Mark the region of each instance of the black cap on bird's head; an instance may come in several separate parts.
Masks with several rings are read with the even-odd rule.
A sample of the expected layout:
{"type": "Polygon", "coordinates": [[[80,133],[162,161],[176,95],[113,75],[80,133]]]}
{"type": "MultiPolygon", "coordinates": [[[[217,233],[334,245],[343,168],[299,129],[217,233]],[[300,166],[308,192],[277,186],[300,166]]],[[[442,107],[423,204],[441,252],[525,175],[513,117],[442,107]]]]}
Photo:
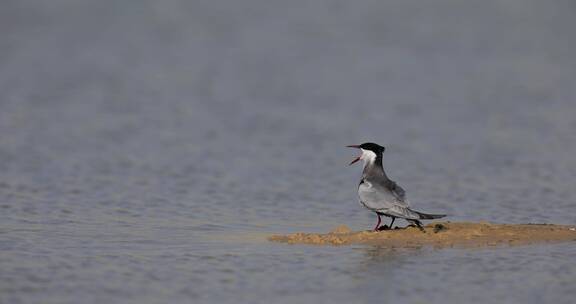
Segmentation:
{"type": "MultiPolygon", "coordinates": [[[[379,145],[374,143],[368,142],[370,143],[364,143],[360,145],[350,145],[346,147],[356,148],[364,150],[373,152],[376,156],[380,155],[385,151],[385,147],[379,145]]],[[[357,162],[362,159],[363,159],[364,152],[363,154],[354,159],[349,165],[351,165],[357,162]]]]}

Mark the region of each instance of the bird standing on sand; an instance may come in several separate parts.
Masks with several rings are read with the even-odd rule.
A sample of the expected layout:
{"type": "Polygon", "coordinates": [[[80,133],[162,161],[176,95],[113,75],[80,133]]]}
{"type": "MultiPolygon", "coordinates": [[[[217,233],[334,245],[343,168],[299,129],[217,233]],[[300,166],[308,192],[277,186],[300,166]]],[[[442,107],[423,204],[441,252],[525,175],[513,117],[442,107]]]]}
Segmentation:
{"type": "Polygon", "coordinates": [[[364,167],[362,177],[358,187],[358,193],[360,202],[363,206],[376,213],[378,217],[378,222],[373,231],[391,229],[396,218],[402,218],[415,225],[421,230],[423,230],[422,224],[419,220],[425,220],[441,218],[447,216],[438,214],[428,214],[412,210],[403,189],[393,181],[388,178],[383,168],[382,160],[385,148],[375,143],[364,143],[360,145],[351,145],[347,147],[357,148],[361,150],[362,154],[352,161],[350,166],[360,160],[364,160],[364,167]],[[384,225],[380,227],[381,220],[381,215],[393,218],[389,226],[384,225]]]}

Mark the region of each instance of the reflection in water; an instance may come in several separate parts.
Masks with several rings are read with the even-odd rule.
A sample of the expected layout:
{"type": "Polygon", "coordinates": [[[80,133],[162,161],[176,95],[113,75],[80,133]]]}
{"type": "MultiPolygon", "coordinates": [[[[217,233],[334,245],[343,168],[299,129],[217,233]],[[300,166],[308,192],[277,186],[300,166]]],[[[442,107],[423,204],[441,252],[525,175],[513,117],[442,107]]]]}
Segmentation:
{"type": "Polygon", "coordinates": [[[431,249],[421,246],[397,247],[393,247],[381,245],[367,246],[361,248],[362,253],[364,257],[362,265],[366,268],[370,269],[377,265],[385,265],[388,263],[396,264],[403,261],[404,259],[418,256],[423,254],[431,249]]]}

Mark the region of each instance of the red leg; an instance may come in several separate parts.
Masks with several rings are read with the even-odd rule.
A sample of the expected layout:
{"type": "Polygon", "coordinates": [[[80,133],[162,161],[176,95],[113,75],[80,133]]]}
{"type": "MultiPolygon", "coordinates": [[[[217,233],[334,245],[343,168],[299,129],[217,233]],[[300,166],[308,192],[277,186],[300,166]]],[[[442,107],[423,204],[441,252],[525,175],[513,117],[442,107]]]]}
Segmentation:
{"type": "Polygon", "coordinates": [[[378,221],[374,229],[374,231],[378,231],[379,225],[380,227],[381,219],[381,218],[379,214],[377,214],[378,218],[378,221]]]}

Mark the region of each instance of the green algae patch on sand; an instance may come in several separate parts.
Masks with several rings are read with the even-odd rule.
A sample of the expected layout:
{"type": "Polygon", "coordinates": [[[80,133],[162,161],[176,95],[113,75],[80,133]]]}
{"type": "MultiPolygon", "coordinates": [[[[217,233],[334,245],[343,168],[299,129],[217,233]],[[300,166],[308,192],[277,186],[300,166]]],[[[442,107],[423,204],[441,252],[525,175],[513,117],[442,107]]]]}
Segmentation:
{"type": "Polygon", "coordinates": [[[297,233],[285,235],[274,235],[267,237],[269,241],[293,244],[328,245],[336,246],[343,245],[360,244],[377,245],[393,247],[410,247],[429,246],[441,248],[446,247],[478,247],[508,245],[520,245],[540,243],[576,241],[576,226],[545,224],[497,224],[485,222],[474,223],[470,222],[437,222],[426,225],[422,231],[414,227],[380,231],[351,231],[347,226],[342,225],[325,234],[311,233],[297,233]]]}

